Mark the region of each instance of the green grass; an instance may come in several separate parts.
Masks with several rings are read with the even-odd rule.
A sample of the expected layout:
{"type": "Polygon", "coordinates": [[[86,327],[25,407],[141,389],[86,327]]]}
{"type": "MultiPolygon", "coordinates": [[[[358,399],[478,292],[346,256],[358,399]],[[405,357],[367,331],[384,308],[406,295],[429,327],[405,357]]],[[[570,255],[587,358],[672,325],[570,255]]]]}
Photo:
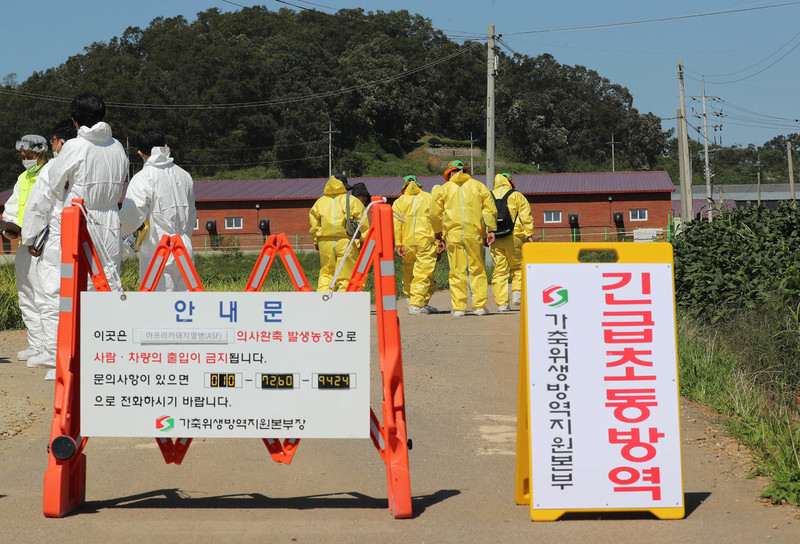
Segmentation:
{"type": "Polygon", "coordinates": [[[0,330],[14,330],[24,328],[21,313],[18,306],[18,302],[16,284],[16,277],[14,264],[5,264],[0,267],[0,330]]]}
{"type": "Polygon", "coordinates": [[[710,326],[688,317],[679,320],[678,334],[681,395],[715,408],[723,416],[726,428],[756,455],[752,474],[767,476],[770,482],[763,492],[763,496],[776,503],[800,504],[800,413],[798,409],[800,401],[800,333],[800,323],[795,319],[790,320],[780,319],[779,315],[792,315],[777,308],[763,308],[758,311],[742,312],[723,326],[710,326]]]}

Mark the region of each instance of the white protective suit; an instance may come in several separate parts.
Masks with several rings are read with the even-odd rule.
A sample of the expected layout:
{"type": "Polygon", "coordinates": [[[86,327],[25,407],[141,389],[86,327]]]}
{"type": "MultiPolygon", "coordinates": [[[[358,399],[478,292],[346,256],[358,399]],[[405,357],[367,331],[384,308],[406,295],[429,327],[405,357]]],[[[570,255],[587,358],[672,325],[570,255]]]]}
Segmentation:
{"type": "Polygon", "coordinates": [[[20,242],[28,246],[32,245],[36,237],[46,226],[50,226],[47,240],[39,258],[32,257],[33,266],[38,280],[38,288],[36,292],[36,300],[43,330],[43,350],[55,360],[59,314],[61,246],[61,213],[64,203],[55,198],[49,190],[47,182],[52,161],[44,165],[39,174],[39,178],[31,191],[26,205],[25,218],[20,236],[20,242]]]}
{"type": "Polygon", "coordinates": [[[111,126],[101,121],[91,127],[81,126],[78,131],[78,136],[66,142],[58,156],[53,159],[45,181],[53,196],[69,207],[73,199],[82,199],[87,212],[88,229],[101,262],[107,279],[112,290],[122,290],[119,272],[121,257],[121,242],[118,204],[122,195],[123,183],[127,173],[129,161],[122,145],[112,137],[111,126]]]}
{"type": "MultiPolygon", "coordinates": [[[[30,255],[23,239],[20,238],[15,257],[15,268],[18,300],[18,304],[26,327],[29,346],[28,351],[40,353],[44,350],[45,342],[44,338],[45,332],[42,324],[38,298],[41,287],[37,270],[38,261],[30,255]]],[[[38,185],[39,178],[46,165],[24,172],[20,175],[7,202],[4,207],[3,219],[17,224],[24,228],[30,217],[27,209],[31,194],[38,185]]]]}
{"type": "MultiPolygon", "coordinates": [[[[175,164],[172,158],[168,147],[153,147],[143,169],[132,178],[127,190],[120,213],[122,234],[126,235],[134,232],[148,219],[149,227],[140,246],[139,261],[139,273],[140,281],[144,277],[162,235],[180,234],[182,241],[192,256],[191,236],[194,229],[197,215],[193,187],[193,180],[190,174],[175,164]]],[[[174,258],[171,254],[156,289],[160,291],[186,291],[187,287],[174,258]]]]}

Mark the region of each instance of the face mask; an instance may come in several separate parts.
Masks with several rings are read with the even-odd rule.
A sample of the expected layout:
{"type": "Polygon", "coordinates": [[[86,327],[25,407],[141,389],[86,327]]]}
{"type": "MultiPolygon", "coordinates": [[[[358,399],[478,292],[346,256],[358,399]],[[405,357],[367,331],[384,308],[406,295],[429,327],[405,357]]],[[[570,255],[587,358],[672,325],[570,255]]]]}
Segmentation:
{"type": "Polygon", "coordinates": [[[38,164],[38,160],[34,159],[32,160],[22,160],[22,163],[26,170],[30,171],[34,169],[38,164]]]}

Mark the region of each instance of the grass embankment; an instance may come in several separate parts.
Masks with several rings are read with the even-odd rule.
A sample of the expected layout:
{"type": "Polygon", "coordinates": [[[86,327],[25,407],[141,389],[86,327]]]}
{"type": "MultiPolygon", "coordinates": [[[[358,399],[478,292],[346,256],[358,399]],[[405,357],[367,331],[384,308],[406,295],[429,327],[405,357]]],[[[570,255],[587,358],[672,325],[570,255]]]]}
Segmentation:
{"type": "MultiPolygon", "coordinates": [[[[390,152],[373,142],[360,145],[345,157],[334,158],[334,171],[344,171],[349,177],[403,177],[410,174],[418,176],[441,176],[449,161],[457,159],[474,168],[471,172],[476,175],[484,175],[486,171],[486,152],[477,146],[473,147],[474,156],[470,157],[470,142],[445,139],[427,134],[417,141],[403,146],[396,145],[394,150],[390,152]]],[[[496,173],[507,172],[514,174],[540,173],[538,166],[523,162],[516,155],[506,141],[497,142],[495,166],[496,173]]],[[[281,179],[285,177],[279,169],[260,167],[223,171],[214,175],[195,179],[234,180],[271,179],[281,179]]],[[[594,171],[597,167],[587,163],[571,164],[573,171],[594,171]]],[[[401,179],[397,179],[400,187],[401,179]]]]}

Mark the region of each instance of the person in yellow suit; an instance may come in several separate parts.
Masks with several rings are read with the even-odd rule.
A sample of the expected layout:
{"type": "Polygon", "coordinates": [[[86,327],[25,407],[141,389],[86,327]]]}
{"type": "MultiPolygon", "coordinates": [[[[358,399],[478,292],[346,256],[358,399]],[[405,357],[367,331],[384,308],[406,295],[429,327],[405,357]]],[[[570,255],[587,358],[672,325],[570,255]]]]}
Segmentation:
{"type": "Polygon", "coordinates": [[[509,276],[512,280],[512,305],[517,306],[521,303],[522,275],[521,248],[524,241],[533,242],[533,219],[529,202],[521,192],[515,190],[515,186],[511,174],[503,173],[495,176],[493,195],[498,209],[502,209],[501,202],[505,201],[508,209],[510,224],[501,226],[501,216],[498,217],[498,229],[495,234],[495,241],[491,248],[491,254],[495,265],[492,282],[492,289],[499,312],[506,312],[510,310],[508,291],[509,276]]]}
{"type": "MultiPolygon", "coordinates": [[[[348,195],[347,177],[336,173],[327,182],[324,189],[324,195],[317,200],[309,212],[310,230],[316,250],[320,253],[320,270],[317,291],[323,292],[329,289],[339,263],[344,261],[343,265],[334,287],[341,291],[345,290],[352,274],[358,255],[358,245],[354,244],[348,254],[347,249],[350,239],[346,232],[347,204],[349,200],[350,219],[359,222],[364,214],[365,208],[359,199],[348,195]]],[[[359,231],[361,240],[368,234],[369,224],[364,220],[359,231]]]]}
{"type": "Polygon", "coordinates": [[[442,221],[442,231],[450,268],[449,281],[453,316],[465,316],[468,284],[472,287],[473,307],[475,315],[487,315],[488,311],[485,306],[488,296],[488,283],[483,262],[482,249],[484,241],[490,247],[494,241],[496,226],[496,207],[491,193],[484,184],[470,177],[465,166],[460,160],[450,161],[444,175],[445,183],[435,191],[435,206],[437,215],[442,221]]]}
{"type": "Polygon", "coordinates": [[[402,195],[392,205],[393,210],[402,220],[395,219],[394,224],[395,243],[398,255],[402,258],[402,271],[403,293],[409,300],[409,315],[437,313],[437,309],[428,303],[435,289],[433,276],[438,254],[438,245],[437,236],[441,238],[441,221],[435,214],[432,194],[422,190],[422,186],[412,174],[404,178],[402,195]]]}

